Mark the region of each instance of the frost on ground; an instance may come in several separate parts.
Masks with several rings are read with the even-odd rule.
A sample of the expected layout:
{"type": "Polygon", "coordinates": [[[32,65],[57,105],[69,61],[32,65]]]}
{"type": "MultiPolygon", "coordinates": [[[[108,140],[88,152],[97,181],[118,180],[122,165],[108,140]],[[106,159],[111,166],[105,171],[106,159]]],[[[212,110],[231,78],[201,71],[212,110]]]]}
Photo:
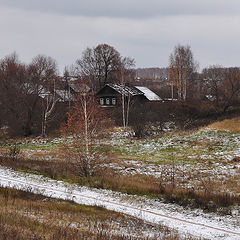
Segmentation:
{"type": "Polygon", "coordinates": [[[119,171],[122,175],[150,175],[163,182],[168,184],[171,174],[174,174],[175,180],[177,185],[184,188],[192,188],[201,190],[210,181],[213,186],[217,187],[216,191],[233,193],[234,194],[240,194],[238,184],[240,177],[240,134],[226,131],[215,131],[207,129],[206,130],[194,132],[177,134],[177,133],[142,139],[127,138],[118,134],[113,134],[110,142],[106,141],[101,143],[107,145],[111,144],[113,151],[121,158],[118,162],[113,162],[111,166],[119,171]]]}
{"type": "Polygon", "coordinates": [[[216,239],[225,239],[230,240],[240,239],[240,219],[239,212],[236,212],[235,216],[220,216],[216,214],[208,214],[204,213],[200,210],[193,210],[187,209],[171,204],[167,204],[154,200],[150,200],[144,197],[130,196],[110,191],[105,190],[91,189],[50,179],[39,175],[27,174],[16,172],[8,168],[0,167],[0,183],[2,186],[20,189],[42,194],[51,197],[72,200],[79,204],[94,205],[101,206],[111,210],[131,215],[149,222],[157,224],[160,223],[178,231],[183,236],[190,235],[197,238],[216,239]]]}
{"type": "Polygon", "coordinates": [[[199,131],[191,133],[179,134],[175,133],[171,135],[164,135],[160,137],[153,137],[141,140],[126,138],[118,134],[113,134],[110,143],[107,140],[106,144],[110,144],[119,152],[123,154],[131,157],[149,160],[156,162],[164,162],[169,159],[169,156],[173,153],[177,161],[190,160],[196,160],[200,159],[209,160],[230,160],[234,157],[240,156],[240,134],[228,132],[229,131],[214,131],[206,129],[205,131],[199,131]]]}
{"type": "MultiPolygon", "coordinates": [[[[203,183],[211,180],[211,181],[216,183],[221,182],[218,186],[218,191],[226,192],[226,187],[224,183],[229,179],[236,181],[239,177],[240,165],[239,163],[231,164],[227,164],[215,163],[215,167],[208,166],[204,166],[200,163],[194,164],[189,164],[185,163],[181,165],[175,163],[171,164],[158,164],[152,163],[136,160],[125,159],[121,159],[121,160],[113,162],[110,165],[112,168],[117,170],[119,174],[128,175],[138,175],[153,176],[157,181],[170,184],[172,174],[174,174],[175,185],[185,188],[190,189],[194,188],[196,190],[203,190],[203,183]],[[235,176],[236,180],[233,180],[235,176]]],[[[235,189],[233,193],[240,194],[237,183],[232,185],[232,188],[235,189]]],[[[233,192],[233,189],[228,189],[228,192],[233,192]]]]}

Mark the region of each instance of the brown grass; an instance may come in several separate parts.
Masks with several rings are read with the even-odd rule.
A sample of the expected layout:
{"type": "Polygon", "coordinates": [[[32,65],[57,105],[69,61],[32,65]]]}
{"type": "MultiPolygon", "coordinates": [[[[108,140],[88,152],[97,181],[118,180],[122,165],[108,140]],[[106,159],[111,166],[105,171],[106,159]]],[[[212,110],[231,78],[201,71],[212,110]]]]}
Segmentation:
{"type": "Polygon", "coordinates": [[[151,239],[163,239],[171,240],[180,238],[177,234],[166,227],[159,225],[152,225],[136,218],[109,211],[99,207],[91,207],[78,205],[68,201],[63,201],[47,198],[40,195],[36,195],[21,191],[4,188],[0,188],[0,240],[26,240],[30,239],[35,240],[78,240],[82,239],[103,240],[121,240],[126,239],[136,240],[134,239],[145,240],[150,239],[145,237],[141,236],[142,229],[149,229],[150,232],[155,233],[156,237],[152,237],[151,239]],[[125,232],[132,235],[136,234],[136,238],[126,234],[122,234],[125,232]]]}
{"type": "MultiPolygon", "coordinates": [[[[232,194],[225,194],[219,191],[218,186],[219,183],[213,179],[203,175],[198,171],[191,173],[191,178],[187,181],[192,181],[193,178],[198,179],[199,183],[193,188],[189,189],[185,187],[185,183],[180,183],[178,178],[170,179],[157,179],[153,176],[133,175],[128,175],[114,174],[111,168],[104,168],[104,171],[97,171],[96,175],[89,177],[81,177],[75,165],[69,162],[46,161],[40,160],[20,159],[0,158],[0,164],[18,170],[26,170],[24,171],[39,173],[49,177],[92,187],[117,191],[129,194],[141,195],[146,195],[152,198],[157,198],[176,203],[180,205],[189,206],[195,208],[201,208],[210,211],[214,211],[228,212],[228,208],[236,204],[240,206],[240,196],[232,194]]],[[[232,189],[238,191],[236,184],[239,179],[237,177],[227,180],[226,178],[225,183],[232,189]]]]}
{"type": "Polygon", "coordinates": [[[207,128],[219,130],[225,130],[233,132],[240,132],[240,117],[234,117],[236,118],[228,119],[224,119],[226,120],[216,122],[211,124],[206,127],[207,128]]]}

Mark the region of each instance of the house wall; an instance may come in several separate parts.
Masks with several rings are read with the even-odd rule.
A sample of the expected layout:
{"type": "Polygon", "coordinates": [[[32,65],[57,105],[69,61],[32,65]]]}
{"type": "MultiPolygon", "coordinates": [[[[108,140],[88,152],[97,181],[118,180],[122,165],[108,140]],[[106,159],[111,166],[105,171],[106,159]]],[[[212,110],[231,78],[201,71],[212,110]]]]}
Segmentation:
{"type": "MultiPolygon", "coordinates": [[[[106,86],[106,87],[99,91],[96,96],[98,103],[102,106],[116,107],[121,105],[122,100],[122,96],[120,93],[108,86],[106,86]]],[[[134,104],[143,103],[147,101],[146,97],[143,95],[138,95],[134,96],[131,96],[131,104],[134,104]]],[[[128,102],[127,97],[125,97],[126,104],[128,102]]]]}
{"type": "Polygon", "coordinates": [[[102,106],[118,106],[120,102],[120,100],[118,96],[101,96],[103,97],[99,97],[98,100],[99,104],[102,106]]]}
{"type": "Polygon", "coordinates": [[[109,106],[109,107],[113,106],[118,106],[120,103],[120,94],[113,89],[109,87],[104,87],[99,93],[98,91],[97,97],[98,103],[102,106],[109,106]]]}
{"type": "Polygon", "coordinates": [[[109,96],[110,97],[119,96],[120,94],[113,89],[107,86],[106,87],[99,91],[97,95],[97,97],[105,97],[109,96]]]}

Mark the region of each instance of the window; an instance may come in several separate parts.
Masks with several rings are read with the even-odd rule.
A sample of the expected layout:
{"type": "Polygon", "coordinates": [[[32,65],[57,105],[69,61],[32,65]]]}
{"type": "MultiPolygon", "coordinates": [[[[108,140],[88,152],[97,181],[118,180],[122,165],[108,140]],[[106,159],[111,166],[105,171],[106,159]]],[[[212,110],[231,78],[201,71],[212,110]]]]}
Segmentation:
{"type": "Polygon", "coordinates": [[[112,98],[112,105],[116,105],[116,98],[112,98]]]}
{"type": "Polygon", "coordinates": [[[106,105],[110,105],[110,99],[108,98],[106,98],[106,105]]]}
{"type": "Polygon", "coordinates": [[[100,105],[104,105],[104,98],[100,98],[100,105]]]}

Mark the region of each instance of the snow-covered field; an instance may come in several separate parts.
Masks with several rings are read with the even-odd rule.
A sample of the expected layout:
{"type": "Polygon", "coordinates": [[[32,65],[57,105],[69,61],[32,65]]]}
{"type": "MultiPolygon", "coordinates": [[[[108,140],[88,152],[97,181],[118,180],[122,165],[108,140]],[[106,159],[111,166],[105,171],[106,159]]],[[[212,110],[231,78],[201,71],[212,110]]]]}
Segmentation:
{"type": "Polygon", "coordinates": [[[240,216],[239,209],[235,209],[231,216],[220,216],[216,214],[208,214],[204,213],[200,210],[195,210],[187,209],[171,204],[167,204],[154,200],[150,200],[143,197],[131,196],[105,190],[92,189],[54,180],[38,175],[28,174],[17,172],[7,168],[0,167],[0,185],[3,186],[25,190],[56,198],[69,199],[81,204],[101,206],[111,210],[128,214],[152,223],[160,223],[174,229],[178,230],[181,236],[190,235],[197,238],[235,240],[240,239],[240,216]]]}
{"type": "Polygon", "coordinates": [[[114,152],[122,159],[116,163],[112,163],[112,167],[118,170],[121,174],[136,175],[145,175],[155,177],[159,182],[168,183],[171,178],[172,173],[174,173],[175,182],[178,186],[186,188],[204,190],[207,182],[211,182],[212,188],[219,192],[228,192],[236,194],[240,194],[240,188],[237,186],[240,178],[240,134],[227,131],[220,131],[208,129],[198,131],[168,134],[156,137],[152,137],[138,140],[130,137],[127,138],[118,132],[114,133],[112,136],[111,142],[107,142],[106,145],[111,144],[114,152]]]}

